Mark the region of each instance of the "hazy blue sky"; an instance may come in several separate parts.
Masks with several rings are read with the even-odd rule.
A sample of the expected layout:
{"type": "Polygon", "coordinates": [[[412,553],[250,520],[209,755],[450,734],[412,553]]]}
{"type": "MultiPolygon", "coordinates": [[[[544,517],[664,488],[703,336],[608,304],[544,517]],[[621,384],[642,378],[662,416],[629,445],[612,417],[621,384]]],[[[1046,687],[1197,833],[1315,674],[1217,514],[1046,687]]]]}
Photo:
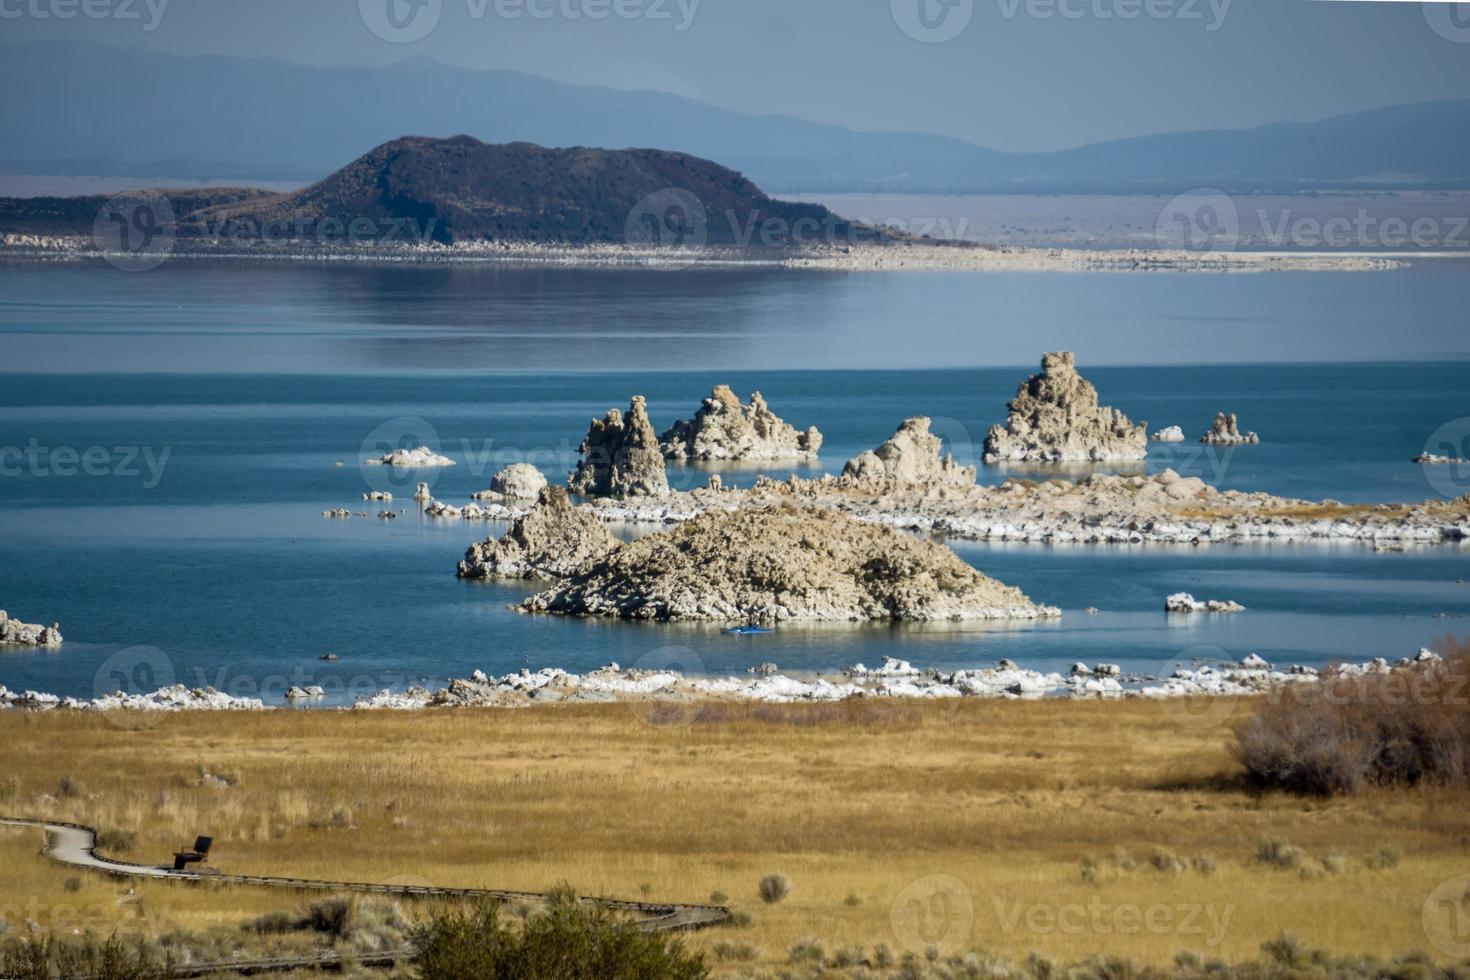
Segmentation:
{"type": "Polygon", "coordinates": [[[1434,5],[1439,31],[1418,2],[1329,2],[1325,0],[414,0],[442,6],[418,11],[396,0],[0,0],[0,39],[77,38],[191,54],[270,55],[307,64],[385,63],[419,55],[471,67],[520,69],[574,82],[669,90],[749,113],[787,113],[862,129],[927,130],[1006,149],[1047,149],[1155,131],[1252,125],[1283,119],[1304,119],[1401,102],[1470,96],[1470,3],[1434,5]],[[367,29],[364,16],[380,19],[391,1],[403,22],[437,25],[420,41],[391,44],[367,29]],[[925,3],[934,37],[965,29],[941,43],[924,43],[903,32],[900,21],[924,35],[916,4],[925,3]],[[90,5],[93,14],[57,19],[70,5],[90,5]]]}

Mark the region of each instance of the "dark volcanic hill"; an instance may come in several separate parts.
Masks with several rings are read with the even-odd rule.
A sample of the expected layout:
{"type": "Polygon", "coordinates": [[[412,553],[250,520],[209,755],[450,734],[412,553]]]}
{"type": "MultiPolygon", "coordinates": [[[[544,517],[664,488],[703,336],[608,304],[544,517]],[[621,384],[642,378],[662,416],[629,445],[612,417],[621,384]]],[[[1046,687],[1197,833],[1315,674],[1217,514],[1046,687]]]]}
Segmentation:
{"type": "Polygon", "coordinates": [[[648,149],[546,148],[529,143],[487,144],[465,135],[444,139],[404,137],[379,146],[318,183],[297,192],[224,203],[180,217],[182,235],[284,237],[332,241],[346,238],[450,242],[494,241],[580,244],[637,242],[785,247],[790,245],[882,239],[883,235],[839,218],[822,206],[773,200],[737,172],[688,154],[648,149]]]}

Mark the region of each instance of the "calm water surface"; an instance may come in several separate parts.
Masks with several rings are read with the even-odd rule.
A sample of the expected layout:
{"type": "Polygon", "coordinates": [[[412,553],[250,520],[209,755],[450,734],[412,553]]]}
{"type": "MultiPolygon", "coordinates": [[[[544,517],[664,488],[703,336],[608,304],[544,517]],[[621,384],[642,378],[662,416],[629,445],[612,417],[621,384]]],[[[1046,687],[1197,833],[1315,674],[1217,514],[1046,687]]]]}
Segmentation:
{"type": "MultiPolygon", "coordinates": [[[[1403,655],[1448,634],[1470,632],[1470,551],[1454,546],[1382,554],[1360,546],[1263,545],[1204,549],[955,545],[977,567],[1067,611],[1061,623],[1027,626],[785,628],[772,637],[729,639],[712,627],[638,625],[523,617],[507,610],[525,588],[458,582],[453,567],[467,545],[504,526],[424,520],[389,473],[356,465],[381,440],[435,443],[460,465],[432,475],[436,497],[461,503],[500,466],[526,458],[560,480],[591,417],[642,392],[659,427],[690,414],[714,382],[763,391],[780,415],[827,434],[819,472],[881,442],[906,415],[929,414],[956,454],[969,462],[1026,371],[1042,349],[1074,347],[1106,402],[1153,426],[1178,424],[1195,437],[1219,409],[1236,411],[1266,442],[1231,452],[1155,445],[1144,470],[1172,466],[1224,487],[1368,502],[1419,498],[1470,491],[1407,462],[1439,432],[1470,434],[1470,382],[1460,360],[1469,277],[1438,269],[1382,276],[822,276],[744,272],[682,276],[621,271],[165,267],[157,277],[77,266],[7,266],[0,276],[0,449],[15,450],[0,481],[0,606],[30,621],[60,619],[68,640],[59,652],[0,652],[0,684],[82,696],[116,688],[120,663],[130,682],[178,680],[242,692],[324,682],[344,701],[357,692],[485,671],[666,661],[724,674],[769,659],[792,671],[827,671],[892,654],[925,666],[976,666],[1005,656],[1039,668],[1106,659],[1147,671],[1199,655],[1261,655],[1283,662],[1403,655]],[[1089,367],[1089,363],[1247,360],[1316,349],[1322,358],[1415,354],[1413,363],[1089,367]],[[1170,620],[1161,611],[1163,595],[1180,589],[1246,603],[1243,616],[1170,620]],[[398,521],[322,519],[325,507],[355,506],[366,489],[394,489],[408,510],[398,521]],[[65,450],[93,453],[95,475],[71,475],[65,450]]],[[[676,485],[704,483],[709,471],[674,471],[676,485]]],[[[756,471],[725,471],[726,482],[749,483],[756,471]]],[[[982,467],[981,481],[998,482],[1006,472],[982,467]]]]}

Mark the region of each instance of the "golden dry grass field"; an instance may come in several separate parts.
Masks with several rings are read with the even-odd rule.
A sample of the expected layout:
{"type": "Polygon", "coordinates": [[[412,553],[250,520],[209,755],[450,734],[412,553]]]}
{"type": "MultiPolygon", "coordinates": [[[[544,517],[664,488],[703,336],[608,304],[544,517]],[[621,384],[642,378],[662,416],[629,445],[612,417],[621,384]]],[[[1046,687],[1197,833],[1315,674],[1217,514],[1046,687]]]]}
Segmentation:
{"type": "MultiPolygon", "coordinates": [[[[1251,794],[1240,785],[1228,749],[1229,725],[1180,725],[1170,711],[1152,702],[966,702],[941,704],[873,700],[826,706],[705,706],[696,717],[648,718],[647,706],[602,705],[424,712],[291,712],[158,715],[136,729],[99,715],[0,713],[0,813],[72,820],[137,834],[125,860],[158,861],[199,833],[216,837],[213,865],[232,872],[542,890],[564,880],[585,893],[694,903],[721,892],[753,921],[691,936],[695,947],[749,943],[767,967],[786,962],[791,945],[812,936],[828,946],[885,943],[894,950],[976,948],[1022,959],[1033,950],[1062,962],[1105,953],[1163,965],[1180,949],[1229,960],[1246,959],[1283,930],[1338,953],[1434,952],[1421,911],[1436,885],[1470,871],[1470,800],[1461,792],[1416,789],[1326,800],[1251,794]],[[1305,850],[1302,869],[1280,870],[1255,860],[1262,838],[1280,838],[1305,850]],[[775,905],[761,902],[757,882],[774,871],[790,879],[790,895],[775,905]],[[1400,848],[1401,861],[1372,859],[1383,847],[1400,848]]],[[[119,882],[40,858],[40,831],[0,828],[0,903],[13,928],[30,918],[68,930],[77,911],[133,929],[201,929],[303,904],[309,897],[254,888],[119,882]]]]}

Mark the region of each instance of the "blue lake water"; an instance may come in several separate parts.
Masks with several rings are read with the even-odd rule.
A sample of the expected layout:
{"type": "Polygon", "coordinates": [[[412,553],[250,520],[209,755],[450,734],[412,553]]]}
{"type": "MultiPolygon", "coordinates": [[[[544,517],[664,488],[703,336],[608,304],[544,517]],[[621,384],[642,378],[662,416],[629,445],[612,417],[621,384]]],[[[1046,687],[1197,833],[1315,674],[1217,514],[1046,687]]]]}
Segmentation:
{"type": "MultiPolygon", "coordinates": [[[[642,625],[524,617],[507,610],[525,588],[458,582],[453,569],[468,543],[505,527],[421,518],[391,472],[356,465],[385,441],[435,444],[460,465],[426,475],[440,499],[461,504],[501,466],[525,459],[562,479],[590,418],[643,393],[658,427],[691,414],[714,382],[763,391],[778,414],[827,434],[819,472],[880,443],[906,415],[924,414],[966,462],[1042,350],[1073,347],[1106,402],[1155,427],[1177,423],[1195,438],[1223,408],[1263,435],[1263,445],[1208,453],[1196,443],[1152,447],[1147,471],[1171,466],[1224,487],[1355,501],[1415,500],[1470,491],[1408,459],[1470,435],[1470,381],[1463,361],[1436,353],[1461,348],[1470,276],[1452,268],[1353,276],[809,276],[780,272],[699,273],[691,277],[629,272],[177,266],[138,276],[85,266],[0,265],[0,499],[0,608],[29,621],[60,619],[68,641],[58,652],[0,652],[0,685],[82,696],[158,680],[275,696],[289,683],[325,683],[338,697],[487,670],[676,662],[721,674],[771,659],[790,671],[827,671],[892,654],[925,666],[978,666],[1005,656],[1037,668],[1104,659],[1149,672],[1191,657],[1259,654],[1284,663],[1403,655],[1448,635],[1470,633],[1470,548],[1446,546],[1386,554],[1359,546],[1270,545],[1163,548],[954,545],[975,566],[1067,612],[1061,622],[1030,626],[784,628],[772,637],[726,638],[714,626],[642,625]],[[1323,359],[1413,353],[1412,362],[1104,366],[1295,351],[1313,344],[1323,359]],[[1179,620],[1162,614],[1163,595],[1179,590],[1246,603],[1247,614],[1179,620]],[[406,512],[396,521],[322,519],[325,507],[353,506],[367,489],[393,489],[406,512]]],[[[703,484],[709,470],[674,471],[675,485],[703,484]]],[[[749,483],[756,471],[724,471],[726,482],[749,483]]],[[[980,480],[995,483],[1007,473],[982,466],[980,480]]]]}

